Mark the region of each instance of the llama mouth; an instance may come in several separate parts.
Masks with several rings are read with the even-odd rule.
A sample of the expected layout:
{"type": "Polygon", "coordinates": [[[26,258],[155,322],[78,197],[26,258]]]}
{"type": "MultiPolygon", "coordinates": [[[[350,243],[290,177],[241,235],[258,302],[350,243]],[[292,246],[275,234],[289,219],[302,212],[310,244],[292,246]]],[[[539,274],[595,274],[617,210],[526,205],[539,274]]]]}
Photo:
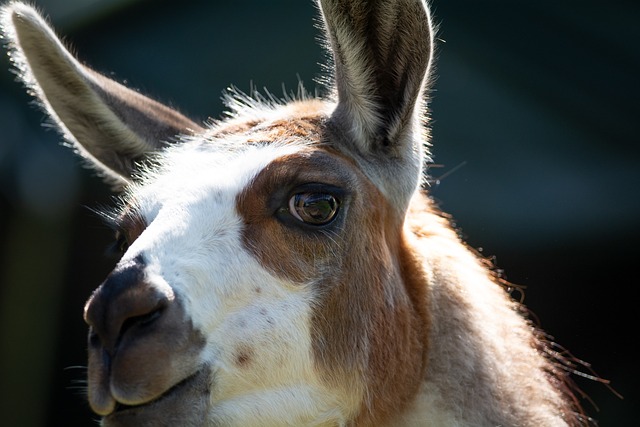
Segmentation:
{"type": "MultiPolygon", "coordinates": [[[[140,426],[165,425],[163,424],[155,424],[154,419],[171,414],[173,415],[195,409],[193,403],[198,401],[202,402],[202,408],[206,407],[206,401],[208,400],[209,380],[208,369],[202,368],[193,374],[185,378],[156,398],[148,402],[138,405],[129,405],[121,403],[117,403],[114,411],[103,419],[103,426],[124,426],[135,425],[140,426]],[[144,418],[147,422],[140,423],[144,418]],[[190,408],[185,408],[186,403],[190,408]],[[137,419],[137,424],[132,422],[137,419]]],[[[191,417],[198,416],[194,412],[188,416],[191,417]]]]}
{"type": "Polygon", "coordinates": [[[174,395],[181,392],[180,390],[188,386],[191,382],[195,380],[200,371],[199,371],[194,374],[185,378],[156,398],[148,402],[138,405],[129,405],[122,403],[118,402],[114,410],[114,413],[118,413],[124,411],[140,409],[154,405],[158,404],[164,400],[170,398],[174,395]]]}

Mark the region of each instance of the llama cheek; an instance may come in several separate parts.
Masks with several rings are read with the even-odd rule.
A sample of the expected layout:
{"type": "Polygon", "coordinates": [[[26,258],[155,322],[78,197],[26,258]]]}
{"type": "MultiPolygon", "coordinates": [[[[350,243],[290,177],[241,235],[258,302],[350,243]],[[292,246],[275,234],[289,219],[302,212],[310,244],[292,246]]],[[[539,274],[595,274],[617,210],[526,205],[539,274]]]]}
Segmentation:
{"type": "MultiPolygon", "coordinates": [[[[302,327],[307,322],[295,323],[280,320],[291,315],[282,310],[292,310],[297,306],[280,301],[273,301],[268,303],[246,307],[243,311],[227,319],[220,335],[221,339],[220,344],[228,349],[224,354],[225,365],[237,369],[245,370],[250,368],[253,374],[260,372],[268,376],[282,369],[287,371],[287,365],[293,362],[298,363],[303,359],[291,343],[303,343],[306,329],[302,327]]],[[[298,311],[295,315],[300,317],[302,313],[298,311]]]]}
{"type": "Polygon", "coordinates": [[[246,314],[241,315],[232,322],[232,327],[230,333],[236,341],[257,343],[263,345],[268,344],[270,341],[277,340],[281,332],[277,330],[275,319],[270,315],[271,311],[267,308],[263,307],[259,308],[255,307],[251,307],[246,314]]]}

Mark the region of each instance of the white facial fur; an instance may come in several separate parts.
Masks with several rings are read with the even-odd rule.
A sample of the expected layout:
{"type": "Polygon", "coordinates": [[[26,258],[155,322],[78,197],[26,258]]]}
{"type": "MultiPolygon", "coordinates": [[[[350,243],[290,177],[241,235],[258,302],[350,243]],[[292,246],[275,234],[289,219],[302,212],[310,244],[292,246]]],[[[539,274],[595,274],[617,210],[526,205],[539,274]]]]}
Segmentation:
{"type": "Polygon", "coordinates": [[[202,364],[211,367],[212,376],[210,417],[214,424],[247,426],[280,424],[287,420],[294,424],[322,424],[330,419],[335,422],[347,414],[328,409],[344,406],[343,412],[352,412],[347,398],[330,394],[314,370],[311,349],[310,314],[313,297],[310,287],[275,277],[263,267],[242,245],[242,219],[236,209],[236,198],[258,173],[274,159],[297,151],[300,146],[251,146],[240,149],[242,155],[224,149],[222,143],[192,143],[174,148],[161,160],[163,166],[129,191],[129,197],[148,225],[123,256],[121,264],[141,255],[145,258],[147,276],[155,283],[166,282],[184,303],[194,325],[207,340],[200,357],[202,364]]]}

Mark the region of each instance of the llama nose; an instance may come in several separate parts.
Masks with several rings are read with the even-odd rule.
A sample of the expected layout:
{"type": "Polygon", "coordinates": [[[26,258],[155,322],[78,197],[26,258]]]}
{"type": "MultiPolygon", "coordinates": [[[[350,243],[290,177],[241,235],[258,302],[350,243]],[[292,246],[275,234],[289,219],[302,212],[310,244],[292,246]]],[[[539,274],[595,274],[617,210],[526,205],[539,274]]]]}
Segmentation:
{"type": "Polygon", "coordinates": [[[97,340],[110,355],[114,354],[121,339],[128,334],[144,333],[144,328],[152,324],[161,316],[163,311],[168,305],[172,295],[153,285],[145,278],[145,263],[141,256],[116,267],[101,286],[96,289],[86,304],[84,316],[85,321],[90,327],[90,344],[98,344],[97,340]]]}

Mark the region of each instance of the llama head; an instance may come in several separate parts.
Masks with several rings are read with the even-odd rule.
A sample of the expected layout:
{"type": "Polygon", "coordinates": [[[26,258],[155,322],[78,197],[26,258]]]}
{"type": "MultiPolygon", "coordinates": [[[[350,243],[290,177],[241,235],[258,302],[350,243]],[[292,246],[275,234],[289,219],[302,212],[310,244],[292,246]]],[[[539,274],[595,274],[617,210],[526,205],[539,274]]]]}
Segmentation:
{"type": "Polygon", "coordinates": [[[84,315],[89,327],[88,397],[91,406],[107,426],[148,425],[314,425],[383,419],[393,408],[403,406],[417,388],[424,368],[426,320],[414,306],[418,295],[408,290],[407,259],[403,259],[403,223],[409,201],[421,183],[425,139],[423,95],[433,52],[431,22],[424,0],[369,1],[361,0],[320,0],[320,7],[333,60],[333,95],[327,99],[304,98],[284,104],[258,101],[242,95],[229,96],[230,119],[203,127],[180,114],[87,68],[70,54],[35,9],[15,1],[2,8],[2,28],[21,78],[79,154],[122,193],[122,204],[111,214],[124,255],[114,270],[87,302],[84,315]]]}

